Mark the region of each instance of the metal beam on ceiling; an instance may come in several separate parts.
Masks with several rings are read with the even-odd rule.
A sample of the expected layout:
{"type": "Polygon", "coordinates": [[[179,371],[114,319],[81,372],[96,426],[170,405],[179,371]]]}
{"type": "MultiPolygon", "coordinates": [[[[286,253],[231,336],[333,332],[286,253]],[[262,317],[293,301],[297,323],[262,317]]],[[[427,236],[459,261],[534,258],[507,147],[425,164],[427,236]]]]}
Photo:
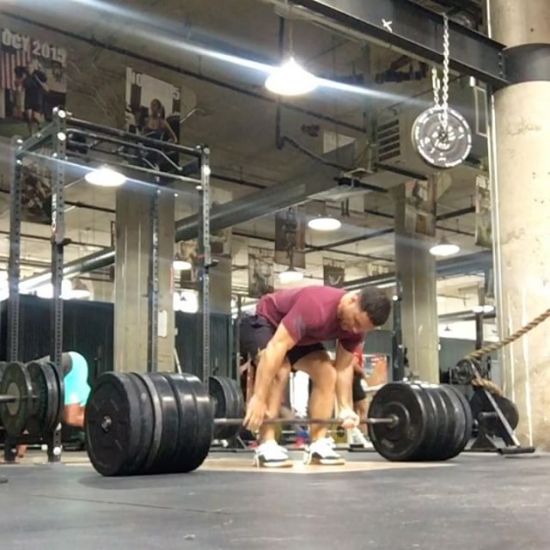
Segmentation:
{"type": "MultiPolygon", "coordinates": [[[[252,193],[240,198],[215,207],[211,211],[210,224],[211,232],[216,232],[243,223],[288,207],[302,203],[319,193],[338,188],[340,184],[336,179],[337,171],[327,169],[325,176],[321,177],[317,174],[299,178],[252,193]]],[[[64,273],[65,277],[106,267],[114,262],[115,252],[112,248],[100,252],[69,263],[64,266],[64,273]]],[[[197,237],[198,231],[198,217],[194,215],[179,221],[176,225],[176,240],[189,240],[197,237]]],[[[26,291],[46,283],[52,275],[48,272],[32,276],[22,281],[21,285],[26,291]]]]}
{"type": "MultiPolygon", "coordinates": [[[[442,15],[408,0],[288,0],[290,4],[304,8],[317,20],[334,29],[353,38],[362,37],[366,40],[389,45],[415,58],[429,62],[441,64],[443,60],[443,19],[442,15]]],[[[505,46],[478,32],[450,20],[449,24],[450,36],[450,68],[460,73],[473,76],[481,81],[498,88],[509,84],[503,70],[502,55],[505,46]]]]}
{"type": "MultiPolygon", "coordinates": [[[[212,208],[210,220],[211,231],[215,232],[256,219],[279,210],[300,204],[308,200],[314,195],[338,188],[340,184],[336,181],[337,171],[327,170],[327,174],[321,178],[316,174],[291,180],[245,196],[212,208]]],[[[176,241],[187,240],[197,237],[198,217],[194,214],[176,223],[176,241]]]]}
{"type": "MultiPolygon", "coordinates": [[[[460,275],[472,273],[483,273],[492,267],[492,253],[483,251],[438,261],[436,264],[436,272],[438,276],[447,276],[460,275]]],[[[394,272],[385,274],[351,280],[344,283],[344,288],[351,290],[356,290],[365,286],[380,285],[385,285],[395,283],[396,277],[394,272]]]]}

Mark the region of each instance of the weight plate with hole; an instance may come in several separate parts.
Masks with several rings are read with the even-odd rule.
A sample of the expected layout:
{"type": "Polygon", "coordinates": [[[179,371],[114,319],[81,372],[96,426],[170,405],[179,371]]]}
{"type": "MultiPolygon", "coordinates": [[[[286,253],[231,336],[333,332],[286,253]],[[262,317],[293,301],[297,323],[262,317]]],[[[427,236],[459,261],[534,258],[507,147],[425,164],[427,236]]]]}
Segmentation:
{"type": "Polygon", "coordinates": [[[0,385],[0,394],[10,395],[17,399],[13,402],[0,404],[0,416],[3,425],[8,435],[14,437],[20,436],[25,429],[33,407],[32,386],[31,380],[29,375],[23,364],[16,362],[12,362],[6,366],[0,385]]]}
{"type": "Polygon", "coordinates": [[[417,151],[428,164],[440,168],[450,168],[461,164],[470,153],[472,145],[472,135],[471,130],[465,118],[454,109],[448,108],[447,126],[444,125],[444,110],[440,107],[432,107],[421,113],[414,122],[412,128],[412,138],[413,144],[417,151]]]}
{"type": "Polygon", "coordinates": [[[414,460],[415,456],[425,439],[428,428],[426,406],[422,396],[422,389],[415,385],[402,382],[385,384],[374,396],[369,407],[368,416],[374,418],[396,416],[398,421],[395,425],[381,424],[368,424],[368,430],[369,436],[377,452],[387,459],[393,461],[403,461],[414,460]]]}
{"type": "Polygon", "coordinates": [[[141,433],[141,425],[139,421],[141,413],[139,393],[127,374],[107,372],[100,375],[95,383],[86,407],[85,420],[85,429],[88,455],[93,466],[101,474],[105,476],[126,475],[131,468],[139,448],[141,433]]]}

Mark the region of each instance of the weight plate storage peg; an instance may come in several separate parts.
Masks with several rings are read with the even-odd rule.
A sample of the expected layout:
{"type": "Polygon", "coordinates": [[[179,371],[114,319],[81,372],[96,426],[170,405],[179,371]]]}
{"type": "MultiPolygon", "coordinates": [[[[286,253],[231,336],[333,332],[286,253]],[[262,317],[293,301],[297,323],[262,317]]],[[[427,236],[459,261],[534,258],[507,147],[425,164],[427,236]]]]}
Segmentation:
{"type": "Polygon", "coordinates": [[[0,404],[0,417],[3,425],[8,435],[15,437],[20,436],[25,429],[31,413],[33,405],[33,389],[31,380],[29,375],[23,364],[16,362],[11,362],[6,367],[0,385],[0,394],[10,396],[16,399],[12,402],[4,403],[0,404]]]}

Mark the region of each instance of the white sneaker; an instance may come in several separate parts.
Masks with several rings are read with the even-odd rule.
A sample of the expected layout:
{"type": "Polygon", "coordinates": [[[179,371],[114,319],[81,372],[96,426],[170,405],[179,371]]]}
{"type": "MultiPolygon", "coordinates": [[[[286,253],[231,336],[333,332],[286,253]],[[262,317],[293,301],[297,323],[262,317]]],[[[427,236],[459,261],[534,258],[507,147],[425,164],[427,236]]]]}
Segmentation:
{"type": "Polygon", "coordinates": [[[349,442],[350,446],[366,447],[370,446],[366,438],[359,428],[353,428],[351,431],[350,438],[349,442]]]}
{"type": "Polygon", "coordinates": [[[254,465],[257,467],[277,468],[286,467],[291,467],[292,463],[289,459],[287,449],[277,444],[277,442],[272,440],[261,444],[256,448],[254,459],[254,465]]]}
{"type": "Polygon", "coordinates": [[[303,462],[307,465],[313,464],[326,465],[341,465],[345,464],[345,460],[340,455],[334,451],[334,440],[331,438],[322,438],[312,443],[306,450],[305,449],[303,462]]]}

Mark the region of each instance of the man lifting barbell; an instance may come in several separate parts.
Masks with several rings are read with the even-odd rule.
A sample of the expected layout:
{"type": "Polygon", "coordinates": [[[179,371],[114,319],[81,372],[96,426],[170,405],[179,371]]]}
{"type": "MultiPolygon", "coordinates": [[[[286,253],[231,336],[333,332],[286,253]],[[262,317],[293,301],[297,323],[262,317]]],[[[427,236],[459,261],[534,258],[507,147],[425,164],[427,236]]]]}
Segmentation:
{"type": "MultiPolygon", "coordinates": [[[[355,293],[331,287],[316,286],[296,289],[282,290],[263,296],[258,303],[255,315],[246,316],[241,320],[240,337],[241,354],[250,356],[257,370],[253,395],[248,404],[244,424],[251,431],[259,431],[259,445],[256,451],[255,464],[265,467],[283,467],[291,465],[286,450],[276,443],[274,425],[262,424],[265,418],[277,417],[291,368],[306,372],[311,378],[313,386],[309,402],[309,415],[320,420],[332,417],[335,399],[343,428],[352,428],[358,424],[358,417],[353,411],[351,392],[352,380],[352,353],[362,348],[364,334],[385,323],[391,310],[391,302],[383,291],[372,286],[355,293]],[[331,360],[322,342],[334,339],[338,340],[335,362],[331,360]]],[[[342,464],[343,460],[334,450],[331,440],[327,436],[327,425],[311,425],[311,445],[305,450],[304,462],[328,465],[342,464]]]]}

